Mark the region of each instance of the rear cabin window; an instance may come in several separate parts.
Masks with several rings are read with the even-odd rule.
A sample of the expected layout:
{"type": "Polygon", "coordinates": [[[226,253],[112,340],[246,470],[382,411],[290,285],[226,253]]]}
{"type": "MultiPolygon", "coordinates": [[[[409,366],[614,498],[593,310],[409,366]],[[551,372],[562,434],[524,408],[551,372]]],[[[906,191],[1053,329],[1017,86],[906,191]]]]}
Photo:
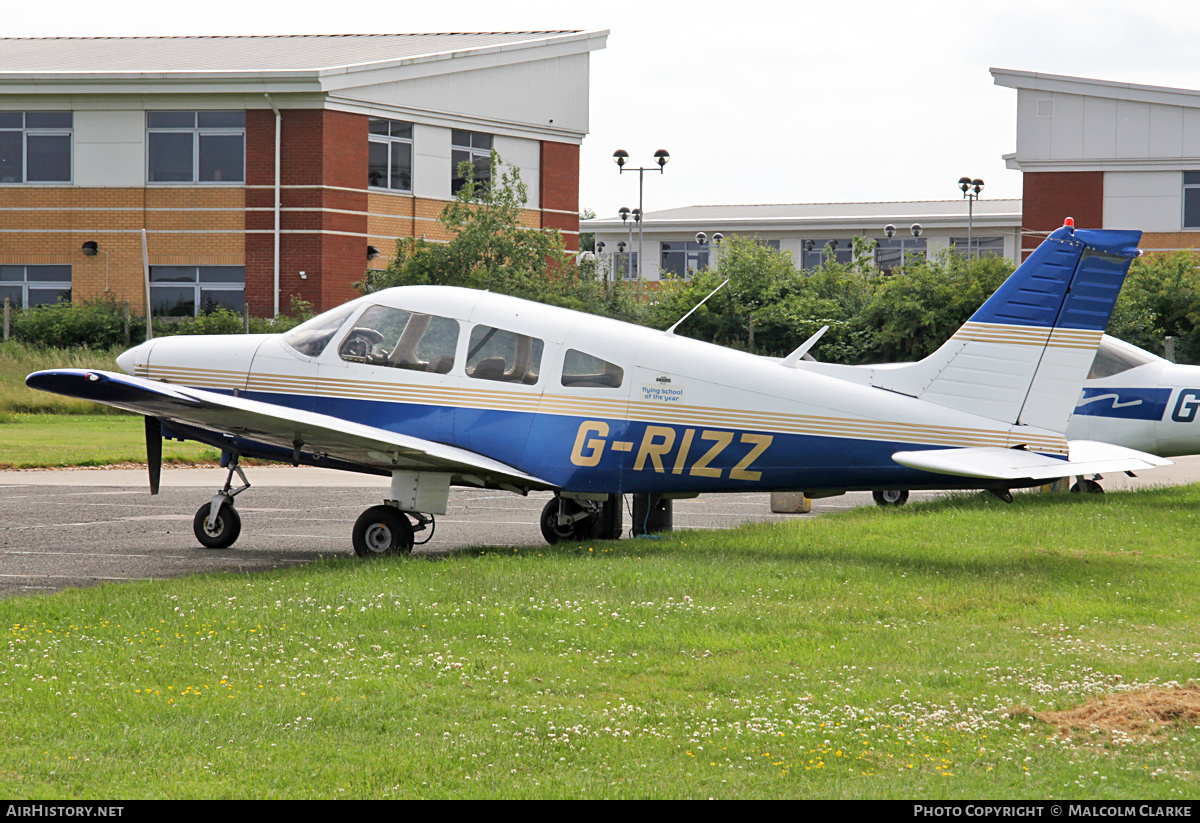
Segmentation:
{"type": "Polygon", "coordinates": [[[619,388],[623,379],[623,368],[600,358],[574,349],[569,349],[565,354],[561,380],[562,386],[580,388],[619,388]]]}
{"type": "Polygon", "coordinates": [[[468,375],[473,378],[532,385],[538,381],[544,344],[541,339],[501,329],[480,325],[472,330],[467,358],[466,369],[468,375]]]}
{"type": "Polygon", "coordinates": [[[1119,347],[1110,343],[1107,339],[1102,338],[1087,379],[1098,379],[1112,376],[1144,364],[1153,362],[1155,358],[1147,353],[1135,348],[1119,347]]]}
{"type": "Polygon", "coordinates": [[[460,329],[458,321],[440,316],[411,312],[384,306],[372,306],[360,316],[339,347],[339,354],[343,360],[381,366],[440,374],[448,373],[454,365],[456,348],[460,329]]]}

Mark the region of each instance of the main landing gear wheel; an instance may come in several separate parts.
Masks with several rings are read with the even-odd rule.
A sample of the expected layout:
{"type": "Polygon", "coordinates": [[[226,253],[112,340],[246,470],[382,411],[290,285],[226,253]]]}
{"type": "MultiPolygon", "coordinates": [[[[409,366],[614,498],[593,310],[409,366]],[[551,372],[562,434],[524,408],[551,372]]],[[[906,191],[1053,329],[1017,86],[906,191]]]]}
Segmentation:
{"type": "Polygon", "coordinates": [[[208,522],[211,503],[204,503],[197,512],[193,520],[194,535],[205,548],[222,549],[230,547],[238,538],[241,528],[241,517],[230,503],[221,503],[212,527],[208,522]]]}
{"type": "Polygon", "coordinates": [[[873,499],[876,505],[882,507],[896,507],[903,506],[907,501],[909,497],[909,490],[892,490],[876,490],[872,492],[873,499]]]}
{"type": "Polygon", "coordinates": [[[599,524],[599,516],[596,512],[586,513],[587,509],[577,501],[556,497],[547,502],[541,513],[540,524],[542,535],[549,544],[567,541],[596,539],[599,524]],[[574,518],[572,522],[564,525],[559,523],[560,503],[563,508],[563,514],[574,518]]]}
{"type": "Polygon", "coordinates": [[[392,506],[386,505],[377,505],[366,510],[356,521],[353,531],[353,545],[356,555],[363,557],[402,554],[411,553],[414,543],[414,532],[412,524],[405,513],[392,506]]]}
{"type": "Polygon", "coordinates": [[[1071,493],[1081,493],[1102,494],[1104,491],[1103,487],[1097,482],[1091,479],[1082,479],[1071,487],[1071,493]]]}

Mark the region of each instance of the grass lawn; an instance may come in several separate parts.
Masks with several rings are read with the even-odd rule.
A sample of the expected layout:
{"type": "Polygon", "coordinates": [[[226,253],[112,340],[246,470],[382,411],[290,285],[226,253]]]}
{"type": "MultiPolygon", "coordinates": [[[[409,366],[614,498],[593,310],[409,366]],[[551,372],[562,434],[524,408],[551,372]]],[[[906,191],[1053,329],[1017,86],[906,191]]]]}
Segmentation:
{"type": "Polygon", "coordinates": [[[1012,506],[975,496],[887,511],[873,509],[728,531],[674,533],[657,539],[466,550],[445,559],[332,560],[279,572],[119,584],[0,601],[0,795],[23,798],[347,797],[846,798],[1195,798],[1200,796],[1200,692],[1187,686],[1200,670],[1200,548],[1195,539],[1200,487],[1095,496],[1020,495],[1012,506]]]}
{"type": "MultiPolygon", "coordinates": [[[[0,468],[19,468],[109,465],[123,463],[145,463],[146,453],[143,417],[138,415],[85,414],[11,414],[0,417],[0,468]]],[[[215,449],[190,441],[163,440],[163,458],[165,463],[192,463],[219,460],[220,453],[215,449]]]]}

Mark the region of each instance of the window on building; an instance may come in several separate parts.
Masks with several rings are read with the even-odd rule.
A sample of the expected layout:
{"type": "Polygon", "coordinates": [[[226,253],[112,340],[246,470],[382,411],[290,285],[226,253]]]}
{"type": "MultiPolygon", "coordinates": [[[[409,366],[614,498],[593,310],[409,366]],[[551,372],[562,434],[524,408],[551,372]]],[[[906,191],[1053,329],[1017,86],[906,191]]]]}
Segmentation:
{"type": "Polygon", "coordinates": [[[466,370],[469,377],[496,381],[521,383],[531,385],[537,383],[544,344],[542,340],[510,331],[479,325],[472,330],[467,357],[466,370]]]}
{"type": "Polygon", "coordinates": [[[465,183],[466,179],[461,172],[461,167],[464,162],[469,162],[472,167],[473,179],[477,184],[490,185],[491,177],[491,151],[493,147],[493,135],[456,129],[452,131],[452,194],[457,194],[465,183]]]}
{"type": "Polygon", "coordinates": [[[623,378],[623,368],[600,358],[574,349],[569,349],[565,355],[561,378],[561,384],[566,387],[587,388],[620,388],[623,378]]]}
{"type": "Polygon", "coordinates": [[[245,111],[149,111],[147,115],[147,180],[153,183],[199,183],[204,184],[243,183],[245,179],[245,111]]]}
{"type": "Polygon", "coordinates": [[[369,134],[368,181],[369,187],[412,192],[413,142],[413,123],[378,118],[369,118],[369,134]]]}
{"type": "Polygon", "coordinates": [[[693,272],[705,270],[708,266],[709,258],[709,247],[693,241],[660,242],[660,276],[669,273],[677,277],[685,279],[691,276],[693,272]]]}
{"type": "Polygon", "coordinates": [[[207,313],[220,307],[240,314],[245,308],[245,270],[243,266],[150,266],[151,303],[153,312],[156,316],[191,316],[207,313]]]}
{"type": "Polygon", "coordinates": [[[925,259],[927,251],[927,239],[913,237],[901,238],[895,237],[877,239],[877,244],[875,252],[876,264],[881,271],[888,272],[920,259],[925,259]]]}
{"type": "Polygon", "coordinates": [[[339,355],[343,360],[439,374],[447,373],[453,368],[460,327],[458,321],[445,317],[411,312],[384,306],[372,306],[360,316],[339,347],[339,355]]]}
{"type": "Polygon", "coordinates": [[[801,268],[807,269],[820,267],[827,262],[835,262],[845,264],[853,263],[853,242],[851,238],[838,238],[836,239],[811,239],[803,241],[802,264],[801,268]]]}
{"type": "Polygon", "coordinates": [[[616,252],[611,255],[611,262],[613,274],[613,279],[635,280],[637,278],[638,264],[638,256],[637,252],[616,252]]]}
{"type": "Polygon", "coordinates": [[[70,265],[0,265],[0,303],[7,298],[13,307],[23,309],[71,301],[72,270],[70,265]]]}
{"type": "Polygon", "coordinates": [[[0,183],[69,183],[72,179],[72,152],[73,112],[33,111],[29,112],[5,111],[0,113],[0,183]]]}
{"type": "Polygon", "coordinates": [[[1200,171],[1184,171],[1183,176],[1183,229],[1200,229],[1200,171]]]}
{"type": "Polygon", "coordinates": [[[972,258],[987,257],[1004,257],[1004,237],[985,237],[973,236],[968,244],[968,237],[952,237],[950,240],[953,253],[957,255],[968,255],[972,258]]]}

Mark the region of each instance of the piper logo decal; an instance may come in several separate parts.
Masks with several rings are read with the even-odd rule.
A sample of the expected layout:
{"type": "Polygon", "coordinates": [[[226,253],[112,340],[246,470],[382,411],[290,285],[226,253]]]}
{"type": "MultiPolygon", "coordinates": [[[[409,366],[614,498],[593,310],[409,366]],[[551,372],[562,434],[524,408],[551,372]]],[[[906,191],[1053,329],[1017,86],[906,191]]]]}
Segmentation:
{"type": "Polygon", "coordinates": [[[1075,409],[1075,414],[1086,416],[1149,420],[1162,420],[1167,408],[1171,390],[1164,388],[1104,388],[1086,387],[1083,391],[1075,409]]]}

